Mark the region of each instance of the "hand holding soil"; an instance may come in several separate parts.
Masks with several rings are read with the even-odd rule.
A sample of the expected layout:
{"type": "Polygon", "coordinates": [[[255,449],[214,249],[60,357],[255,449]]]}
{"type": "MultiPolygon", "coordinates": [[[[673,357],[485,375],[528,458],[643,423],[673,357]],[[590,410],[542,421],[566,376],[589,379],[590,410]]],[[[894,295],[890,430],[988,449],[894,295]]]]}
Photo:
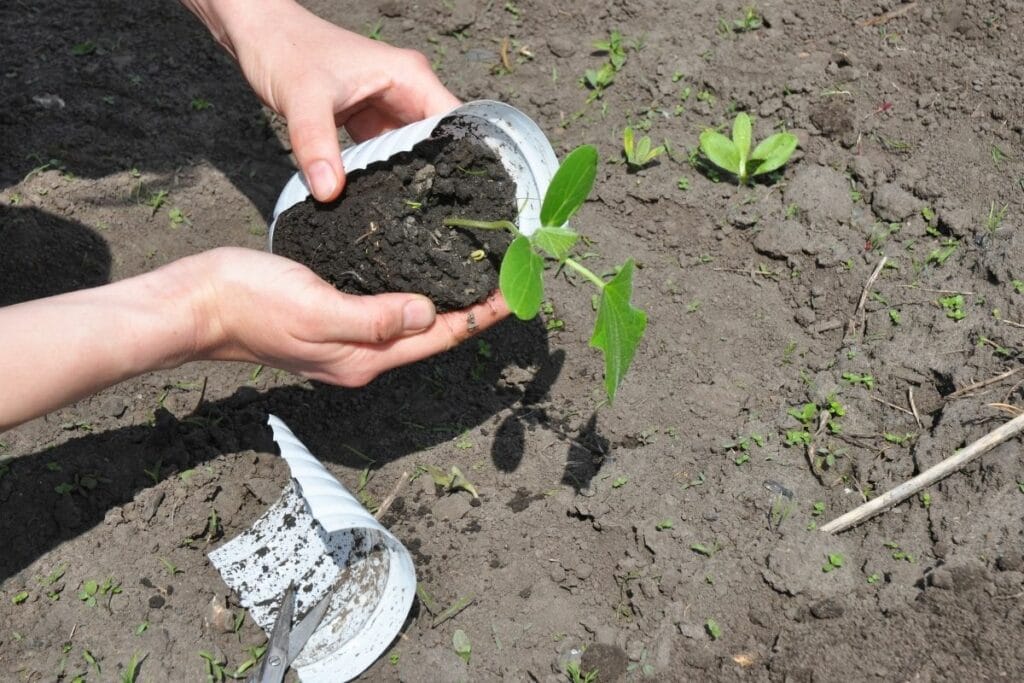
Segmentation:
{"type": "Polygon", "coordinates": [[[0,431],[143,372],[174,367],[195,360],[249,361],[288,370],[309,378],[350,387],[364,385],[382,372],[445,351],[508,314],[501,297],[495,297],[463,311],[437,316],[431,301],[419,295],[391,293],[365,297],[340,293],[305,267],[278,256],[248,249],[222,248],[188,257],[152,272],[112,284],[11,306],[0,309],[0,373],[7,389],[0,398],[0,431]]]}
{"type": "Polygon", "coordinates": [[[271,9],[231,11],[220,0],[183,0],[184,4],[200,18],[227,51],[236,58],[251,87],[268,106],[287,120],[292,150],[316,198],[324,202],[336,199],[345,185],[345,172],[341,163],[337,127],[344,126],[355,141],[365,140],[381,133],[452,109],[460,103],[438,80],[425,57],[417,51],[400,49],[346,30],[320,18],[290,0],[275,3],[271,9]]]}

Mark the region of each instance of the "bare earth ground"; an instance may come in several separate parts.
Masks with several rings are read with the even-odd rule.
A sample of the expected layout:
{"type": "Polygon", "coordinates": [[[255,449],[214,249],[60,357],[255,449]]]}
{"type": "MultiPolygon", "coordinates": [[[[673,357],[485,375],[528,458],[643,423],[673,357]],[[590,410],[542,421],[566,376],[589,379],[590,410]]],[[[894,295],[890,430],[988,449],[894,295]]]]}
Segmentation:
{"type": "MultiPolygon", "coordinates": [[[[279,414],[348,487],[382,499],[405,470],[457,464],[480,490],[484,504],[472,508],[465,493],[439,497],[426,476],[410,485],[385,520],[416,556],[420,581],[442,607],[471,594],[471,606],[438,627],[420,603],[387,655],[363,676],[365,681],[569,680],[561,670],[578,649],[599,680],[1022,680],[1024,458],[1015,439],[911,501],[845,534],[830,537],[812,529],[945,457],[1007,419],[992,403],[1021,404],[1020,374],[974,392],[951,393],[1019,366],[1024,278],[1024,75],[1022,2],[760,2],[765,25],[746,33],[729,30],[743,4],[653,1],[599,3],[327,2],[311,2],[321,16],[425,52],[456,95],[508,101],[536,118],[560,154],[585,141],[603,152],[597,192],[574,223],[594,240],[592,262],[607,267],[635,255],[639,298],[652,322],[615,407],[600,407],[600,358],[589,348],[589,298],[564,280],[552,288],[554,311],[536,325],[508,322],[485,336],[490,356],[475,342],[355,390],[328,389],[270,369],[204,364],[148,375],[0,435],[0,678],[7,680],[111,680],[134,655],[145,656],[139,680],[204,680],[209,656],[233,672],[265,638],[248,618],[233,632],[204,621],[213,598],[242,614],[204,554],[251,523],[277,496],[288,478],[262,428],[268,411],[279,414]],[[780,125],[797,133],[802,147],[776,183],[744,188],[707,178],[687,162],[701,129],[729,122],[735,109],[753,114],[758,138],[780,125]],[[802,429],[788,411],[835,397],[846,413],[815,439],[816,477],[801,446],[785,446],[786,433],[802,429]],[[607,60],[590,47],[613,29],[622,32],[628,60],[602,98],[591,101],[578,79],[607,60]],[[640,126],[673,151],[634,175],[620,161],[624,125],[640,126]],[[883,254],[890,259],[858,316],[860,292],[883,254]],[[473,643],[468,665],[451,648],[458,627],[473,643]],[[964,318],[949,318],[938,300],[960,293],[964,318]],[[93,606],[78,596],[90,579],[99,583],[93,606]],[[831,553],[843,566],[823,572],[831,553]]],[[[171,2],[7,4],[0,11],[4,60],[0,89],[0,296],[4,303],[125,277],[218,244],[263,247],[265,219],[292,167],[282,124],[260,107],[233,66],[185,11],[171,2]]]]}

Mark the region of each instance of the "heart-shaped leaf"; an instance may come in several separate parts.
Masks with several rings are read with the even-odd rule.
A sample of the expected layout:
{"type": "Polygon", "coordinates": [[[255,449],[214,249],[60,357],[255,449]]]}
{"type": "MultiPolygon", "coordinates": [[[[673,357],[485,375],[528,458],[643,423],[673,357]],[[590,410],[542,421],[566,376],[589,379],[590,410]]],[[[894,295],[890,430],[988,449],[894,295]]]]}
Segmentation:
{"type": "Polygon", "coordinates": [[[533,249],[528,237],[520,235],[513,240],[506,251],[499,271],[499,283],[500,289],[511,311],[521,320],[529,320],[537,316],[543,297],[543,260],[533,249]]]}
{"type": "Polygon", "coordinates": [[[700,134],[700,149],[714,164],[731,173],[738,175],[740,170],[739,154],[733,141],[716,131],[709,129],[700,134]]]}
{"type": "Polygon", "coordinates": [[[637,346],[646,328],[647,316],[645,312],[631,305],[632,283],[634,264],[631,258],[621,268],[614,278],[604,286],[598,308],[598,315],[590,342],[591,346],[603,351],[605,363],[605,386],[609,401],[613,401],[618,387],[629,368],[637,346]]]}
{"type": "Polygon", "coordinates": [[[561,262],[567,258],[571,249],[579,238],[577,233],[565,227],[542,226],[529,235],[533,244],[543,250],[551,256],[561,262]]]}
{"type": "Polygon", "coordinates": [[[545,226],[563,226],[579,208],[590,194],[596,175],[598,159],[597,148],[591,145],[583,145],[572,151],[563,161],[553,177],[545,195],[540,214],[541,224],[545,226]]]}

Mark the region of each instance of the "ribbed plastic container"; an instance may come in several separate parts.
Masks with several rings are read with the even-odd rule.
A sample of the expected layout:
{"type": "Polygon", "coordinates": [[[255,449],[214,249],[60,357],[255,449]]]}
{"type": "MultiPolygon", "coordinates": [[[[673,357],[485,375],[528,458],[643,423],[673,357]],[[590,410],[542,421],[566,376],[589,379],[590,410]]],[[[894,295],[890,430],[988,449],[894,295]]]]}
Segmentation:
{"type": "Polygon", "coordinates": [[[367,669],[387,648],[399,632],[411,607],[416,589],[415,569],[408,550],[363,507],[324,467],[279,418],[268,417],[283,458],[288,462],[293,478],[278,501],[246,531],[209,554],[209,558],[257,624],[270,633],[284,592],[291,582],[297,586],[296,618],[302,616],[331,590],[335,591],[326,615],[293,665],[304,683],[329,683],[351,680],[367,669]]]}
{"type": "MultiPolygon", "coordinates": [[[[449,112],[395,130],[343,150],[342,159],[346,174],[364,168],[372,163],[385,160],[398,153],[411,150],[413,146],[429,137],[442,119],[452,116],[462,117],[474,135],[497,153],[505,169],[516,184],[516,198],[520,211],[517,224],[521,232],[530,235],[540,224],[540,209],[543,196],[558,166],[558,160],[546,136],[530,117],[510,105],[490,100],[480,100],[464,104],[449,112]]],[[[269,229],[268,244],[272,252],[274,228],[278,216],[288,208],[305,200],[311,193],[301,172],[295,174],[287,183],[278,198],[269,229]]]]}

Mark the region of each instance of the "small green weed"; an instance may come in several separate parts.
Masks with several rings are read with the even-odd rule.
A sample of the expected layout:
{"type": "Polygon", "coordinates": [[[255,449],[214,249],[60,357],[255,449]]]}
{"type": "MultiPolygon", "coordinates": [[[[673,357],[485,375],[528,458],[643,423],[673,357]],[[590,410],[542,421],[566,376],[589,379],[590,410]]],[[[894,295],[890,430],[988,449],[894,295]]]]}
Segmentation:
{"type": "Polygon", "coordinates": [[[874,383],[874,379],[872,375],[859,373],[845,372],[842,375],[842,379],[853,386],[862,386],[869,390],[873,389],[874,383]]]}
{"type": "Polygon", "coordinates": [[[839,553],[829,553],[827,556],[827,563],[822,567],[822,571],[826,573],[832,572],[832,571],[843,567],[845,560],[843,555],[839,553]]]}
{"type": "Polygon", "coordinates": [[[705,622],[705,629],[712,640],[718,640],[722,635],[722,629],[715,619],[709,617],[705,622]]]}
{"type": "Polygon", "coordinates": [[[1001,208],[997,209],[995,202],[991,202],[985,225],[987,231],[991,233],[999,229],[1008,211],[1008,204],[1004,204],[1001,208]]]}
{"type": "Polygon", "coordinates": [[[966,317],[966,313],[964,309],[964,305],[965,301],[963,295],[959,294],[940,298],[938,302],[944,312],[946,317],[956,321],[960,321],[966,317]]]}

